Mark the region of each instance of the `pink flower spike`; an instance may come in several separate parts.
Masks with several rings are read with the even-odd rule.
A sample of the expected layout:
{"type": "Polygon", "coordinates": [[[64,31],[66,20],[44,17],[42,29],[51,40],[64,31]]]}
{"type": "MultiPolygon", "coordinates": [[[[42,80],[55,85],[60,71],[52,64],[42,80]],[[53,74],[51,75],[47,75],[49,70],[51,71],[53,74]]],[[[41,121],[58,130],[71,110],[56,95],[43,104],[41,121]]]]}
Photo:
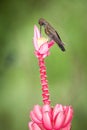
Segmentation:
{"type": "Polygon", "coordinates": [[[71,106],[64,106],[60,104],[57,104],[53,107],[50,106],[51,103],[49,91],[49,87],[47,77],[46,69],[45,60],[44,58],[48,56],[50,53],[49,51],[52,46],[54,45],[54,41],[52,40],[48,42],[48,39],[47,39],[43,37],[41,37],[40,32],[36,25],[34,27],[34,36],[33,41],[35,49],[35,54],[38,59],[38,63],[40,70],[39,68],[40,73],[41,87],[42,85],[41,91],[42,89],[42,94],[43,106],[37,105],[35,105],[33,109],[30,113],[31,122],[28,124],[29,128],[29,130],[71,130],[71,123],[73,116],[73,110],[71,106]]]}
{"type": "Polygon", "coordinates": [[[37,128],[37,130],[66,130],[70,130],[71,126],[71,122],[73,117],[73,109],[69,106],[63,106],[59,104],[58,104],[53,108],[46,104],[39,108],[37,104],[35,109],[35,106],[32,112],[33,114],[34,112],[34,116],[32,113],[31,115],[32,123],[30,122],[29,126],[30,130],[36,130],[35,128],[37,128]],[[39,114],[37,113],[35,116],[36,111],[39,112],[40,109],[40,117],[39,119],[39,114]],[[55,113],[55,117],[54,115],[55,113]]]}
{"type": "Polygon", "coordinates": [[[49,50],[51,47],[52,45],[53,47],[54,41],[52,40],[48,42],[48,39],[45,38],[40,36],[40,32],[36,25],[34,27],[34,36],[33,41],[36,53],[35,51],[35,54],[38,58],[41,54],[43,58],[44,58],[49,55],[49,50]]]}

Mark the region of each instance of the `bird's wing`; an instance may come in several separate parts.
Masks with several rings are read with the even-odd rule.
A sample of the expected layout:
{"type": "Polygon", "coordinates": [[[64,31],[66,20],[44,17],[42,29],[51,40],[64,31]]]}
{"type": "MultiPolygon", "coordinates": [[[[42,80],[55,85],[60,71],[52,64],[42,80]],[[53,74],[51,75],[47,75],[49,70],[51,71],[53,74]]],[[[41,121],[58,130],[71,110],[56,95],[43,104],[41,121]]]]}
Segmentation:
{"type": "Polygon", "coordinates": [[[47,31],[48,29],[51,35],[52,33],[52,36],[56,36],[57,39],[57,36],[60,40],[61,42],[61,39],[59,35],[55,29],[49,24],[49,26],[47,26],[47,31]]]}
{"type": "Polygon", "coordinates": [[[61,39],[59,35],[55,29],[49,25],[48,27],[47,25],[47,31],[48,29],[50,34],[49,35],[50,39],[51,38],[56,42],[63,52],[64,50],[65,52],[64,44],[61,39]]]}

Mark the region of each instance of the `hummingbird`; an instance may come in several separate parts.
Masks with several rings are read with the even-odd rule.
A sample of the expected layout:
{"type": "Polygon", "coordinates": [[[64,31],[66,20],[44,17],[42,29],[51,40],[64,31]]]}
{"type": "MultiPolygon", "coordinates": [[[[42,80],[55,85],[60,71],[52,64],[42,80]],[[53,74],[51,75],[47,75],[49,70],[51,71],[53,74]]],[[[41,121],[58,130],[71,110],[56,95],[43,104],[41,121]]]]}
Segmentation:
{"type": "Polygon", "coordinates": [[[48,37],[51,39],[49,40],[54,40],[62,51],[65,51],[64,44],[61,39],[59,35],[55,29],[44,19],[42,18],[40,18],[38,22],[40,26],[40,34],[41,32],[41,28],[43,25],[44,29],[45,32],[47,36],[48,34],[48,37]]]}

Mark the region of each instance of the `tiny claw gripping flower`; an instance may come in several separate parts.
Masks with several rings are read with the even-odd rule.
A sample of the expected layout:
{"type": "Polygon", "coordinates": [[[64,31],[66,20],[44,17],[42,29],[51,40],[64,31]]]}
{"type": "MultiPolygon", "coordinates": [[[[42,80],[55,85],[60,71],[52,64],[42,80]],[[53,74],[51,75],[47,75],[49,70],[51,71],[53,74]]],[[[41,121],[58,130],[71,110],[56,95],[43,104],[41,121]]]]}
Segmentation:
{"type": "Polygon", "coordinates": [[[58,104],[53,108],[52,108],[48,105],[43,105],[45,106],[41,107],[38,105],[35,106],[33,110],[32,112],[31,110],[30,116],[32,120],[33,121],[29,123],[30,130],[70,130],[71,126],[71,122],[73,115],[73,109],[69,106],[63,106],[59,104],[58,104]]]}
{"type": "Polygon", "coordinates": [[[52,45],[53,47],[54,41],[53,40],[49,42],[47,41],[49,40],[43,37],[41,37],[40,31],[38,29],[36,25],[34,27],[34,36],[33,41],[35,49],[35,53],[37,57],[42,56],[44,58],[49,55],[49,50],[52,45]]]}

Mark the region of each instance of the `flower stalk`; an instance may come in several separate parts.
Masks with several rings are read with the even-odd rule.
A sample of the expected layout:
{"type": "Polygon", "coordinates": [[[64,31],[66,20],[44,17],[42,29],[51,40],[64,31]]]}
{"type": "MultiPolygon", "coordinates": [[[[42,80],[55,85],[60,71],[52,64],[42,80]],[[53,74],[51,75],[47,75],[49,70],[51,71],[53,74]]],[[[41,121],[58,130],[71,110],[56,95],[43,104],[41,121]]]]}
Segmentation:
{"type": "Polygon", "coordinates": [[[40,76],[42,88],[42,94],[44,106],[46,104],[50,104],[49,96],[48,83],[46,71],[46,66],[45,65],[44,58],[40,55],[38,58],[40,70],[40,76]]]}

